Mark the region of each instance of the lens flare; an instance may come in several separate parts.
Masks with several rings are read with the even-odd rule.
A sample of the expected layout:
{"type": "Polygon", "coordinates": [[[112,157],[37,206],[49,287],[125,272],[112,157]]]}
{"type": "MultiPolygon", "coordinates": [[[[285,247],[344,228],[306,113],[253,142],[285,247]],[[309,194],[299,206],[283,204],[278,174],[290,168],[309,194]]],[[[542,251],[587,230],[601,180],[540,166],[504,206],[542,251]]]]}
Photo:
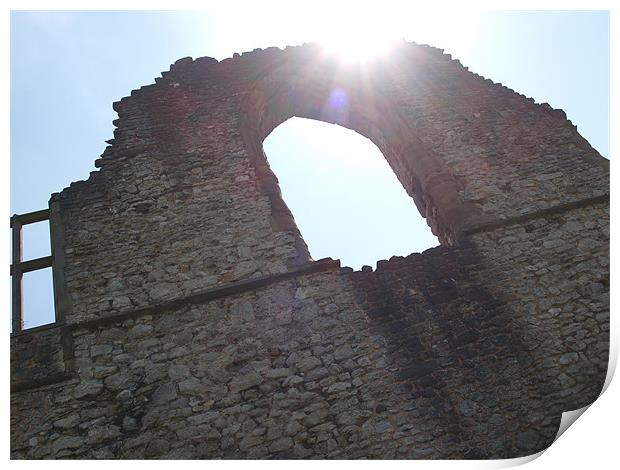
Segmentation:
{"type": "Polygon", "coordinates": [[[339,88],[335,88],[330,94],[329,101],[330,106],[334,108],[339,109],[344,108],[347,104],[348,99],[346,93],[343,89],[339,88]]]}

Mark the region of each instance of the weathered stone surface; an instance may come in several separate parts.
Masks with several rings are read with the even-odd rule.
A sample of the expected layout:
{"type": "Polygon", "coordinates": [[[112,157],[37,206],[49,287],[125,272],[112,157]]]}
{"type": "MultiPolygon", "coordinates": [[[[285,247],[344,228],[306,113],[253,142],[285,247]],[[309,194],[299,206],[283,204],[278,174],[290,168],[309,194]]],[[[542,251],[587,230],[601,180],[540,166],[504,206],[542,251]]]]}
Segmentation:
{"type": "Polygon", "coordinates": [[[370,70],[362,90],[352,74],[342,74],[312,46],[255,52],[220,62],[207,58],[179,61],[157,81],[115,104],[119,117],[114,138],[90,178],[54,195],[66,248],[63,253],[66,298],[65,323],[11,337],[11,454],[13,458],[386,458],[509,458],[538,452],[553,440],[563,411],[580,408],[597,399],[607,370],[609,331],[609,213],[607,164],[577,133],[564,114],[476,76],[434,48],[403,43],[392,62],[370,70]],[[260,147],[262,139],[276,126],[293,115],[337,122],[370,138],[379,148],[443,245],[425,252],[392,258],[356,272],[329,261],[313,263],[260,147]],[[335,116],[325,103],[333,85],[348,92],[347,115],[335,116]]]}
{"type": "Polygon", "coordinates": [[[146,447],[144,454],[144,457],[149,458],[160,457],[164,455],[169,450],[170,446],[169,441],[162,439],[154,439],[150,441],[146,447]]]}
{"type": "Polygon", "coordinates": [[[83,438],[75,436],[75,437],[68,436],[66,437],[60,437],[53,443],[52,448],[54,453],[59,453],[59,451],[67,449],[74,449],[78,448],[84,444],[83,438]]]}
{"type": "Polygon", "coordinates": [[[171,383],[167,383],[160,386],[154,393],[152,399],[154,404],[160,404],[168,402],[176,398],[177,394],[175,385],[171,383]]]}
{"type": "Polygon", "coordinates": [[[65,418],[64,418],[54,422],[54,427],[64,429],[68,429],[72,428],[78,424],[80,420],[80,417],[78,413],[73,413],[65,418]]]}

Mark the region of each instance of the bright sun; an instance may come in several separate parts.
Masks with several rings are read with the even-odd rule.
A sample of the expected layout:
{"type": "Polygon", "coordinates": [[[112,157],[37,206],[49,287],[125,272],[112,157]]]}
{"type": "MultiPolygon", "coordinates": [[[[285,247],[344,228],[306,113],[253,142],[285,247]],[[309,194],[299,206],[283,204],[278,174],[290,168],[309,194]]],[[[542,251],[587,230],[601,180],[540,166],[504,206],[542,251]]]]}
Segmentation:
{"type": "Polygon", "coordinates": [[[325,36],[321,42],[329,53],[336,55],[343,61],[348,62],[363,62],[387,55],[399,38],[387,33],[389,32],[368,31],[365,33],[356,28],[352,28],[347,31],[335,31],[331,34],[325,36]]]}
{"type": "Polygon", "coordinates": [[[476,44],[479,24],[483,20],[479,12],[464,7],[447,10],[439,6],[420,6],[415,2],[399,0],[384,0],[372,3],[372,7],[360,2],[354,7],[348,2],[314,0],[312,8],[305,9],[302,14],[294,13],[295,21],[285,14],[265,16],[262,2],[248,2],[246,14],[240,16],[233,7],[221,6],[232,9],[225,17],[231,23],[223,23],[218,34],[224,47],[220,55],[227,58],[234,52],[251,50],[259,45],[263,47],[277,46],[283,48],[290,46],[318,42],[324,45],[326,52],[339,57],[342,62],[363,62],[388,56],[393,46],[401,41],[414,41],[419,44],[427,44],[445,49],[457,57],[468,55],[472,47],[476,44]],[[266,21],[256,21],[264,16],[266,21]]]}
{"type": "Polygon", "coordinates": [[[452,54],[466,55],[476,40],[478,25],[481,20],[480,14],[466,9],[453,9],[449,14],[441,7],[426,7],[412,6],[413,2],[395,1],[393,7],[387,5],[391,0],[385,0],[369,9],[339,5],[336,1],[330,8],[327,16],[322,11],[320,18],[307,17],[305,21],[315,37],[324,45],[327,51],[339,56],[343,62],[363,62],[378,58],[386,57],[395,46],[402,40],[431,45],[449,50],[452,54]]]}
{"type": "Polygon", "coordinates": [[[320,41],[328,52],[336,55],[345,62],[357,62],[370,60],[387,54],[397,41],[401,39],[395,31],[393,22],[384,21],[370,11],[358,10],[353,14],[342,11],[323,21],[323,27],[320,41]]]}

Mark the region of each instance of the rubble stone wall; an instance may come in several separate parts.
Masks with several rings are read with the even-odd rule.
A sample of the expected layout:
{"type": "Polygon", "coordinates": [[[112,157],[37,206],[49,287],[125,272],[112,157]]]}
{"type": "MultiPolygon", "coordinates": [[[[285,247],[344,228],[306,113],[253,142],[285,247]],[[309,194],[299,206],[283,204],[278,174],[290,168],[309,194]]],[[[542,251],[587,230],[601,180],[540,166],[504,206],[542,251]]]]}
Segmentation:
{"type": "Polygon", "coordinates": [[[181,59],[153,83],[114,104],[116,130],[90,178],[53,195],[54,232],[62,248],[53,254],[63,312],[54,326],[25,332],[12,338],[11,452],[13,458],[506,458],[532,454],[551,444],[563,412],[594,402],[605,380],[609,342],[609,165],[576,131],[564,114],[471,73],[438,49],[403,43],[391,57],[364,71],[342,67],[314,46],[259,50],[219,62],[211,58],[181,59]],[[425,252],[378,262],[377,268],[354,272],[332,260],[313,261],[264,155],[261,141],[278,125],[294,115],[345,125],[374,141],[443,245],[425,252]]]}
{"type": "Polygon", "coordinates": [[[493,271],[486,277],[485,284],[489,291],[508,299],[515,314],[515,327],[525,334],[540,367],[546,375],[560,379],[560,401],[564,410],[581,408],[593,402],[601,391],[607,372],[609,349],[609,201],[604,198],[594,200],[582,206],[550,212],[518,223],[473,235],[472,239],[493,271]]]}
{"type": "Polygon", "coordinates": [[[389,268],[373,272],[343,273],[335,263],[326,263],[324,271],[282,280],[265,287],[202,302],[83,323],[72,328],[75,379],[13,395],[13,455],[26,458],[265,458],[480,458],[513,456],[547,445],[557,429],[559,414],[544,408],[542,388],[549,383],[529,378],[532,359],[519,342],[519,333],[511,330],[507,305],[466,282],[459,259],[472,254],[438,247],[435,251],[390,262],[389,268]],[[35,406],[35,401],[43,400],[47,406],[35,406]],[[395,290],[393,279],[403,283],[395,290]],[[489,433],[498,437],[489,441],[489,433]]]}
{"type": "Polygon", "coordinates": [[[66,371],[64,354],[65,348],[63,344],[64,338],[62,329],[57,326],[35,328],[22,334],[12,335],[10,343],[10,359],[12,388],[17,389],[40,383],[44,385],[49,378],[63,377],[66,371]]]}

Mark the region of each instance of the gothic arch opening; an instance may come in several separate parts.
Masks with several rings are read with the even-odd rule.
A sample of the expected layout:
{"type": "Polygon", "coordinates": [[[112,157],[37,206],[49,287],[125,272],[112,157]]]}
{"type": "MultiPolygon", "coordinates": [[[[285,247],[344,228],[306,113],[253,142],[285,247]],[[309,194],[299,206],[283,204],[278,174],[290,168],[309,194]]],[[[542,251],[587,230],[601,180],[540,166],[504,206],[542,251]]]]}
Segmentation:
{"type": "Polygon", "coordinates": [[[240,129],[251,163],[254,168],[259,191],[269,197],[271,208],[271,224],[275,231],[289,233],[294,237],[297,254],[293,264],[302,264],[311,259],[307,246],[289,208],[282,198],[278,179],[271,169],[264,151],[263,142],[278,126],[293,117],[303,118],[335,124],[352,130],[374,143],[438,240],[445,245],[457,245],[467,224],[473,220],[471,207],[463,201],[461,187],[446,164],[424,145],[406,119],[402,116],[396,103],[380,86],[374,85],[372,77],[343,71],[334,65],[317,63],[312,66],[294,63],[266,70],[241,96],[241,110],[240,129]]]}
{"type": "Polygon", "coordinates": [[[283,198],[292,213],[314,260],[329,257],[341,260],[342,264],[357,269],[364,265],[374,265],[379,260],[423,251],[439,244],[438,238],[434,236],[380,151],[370,140],[349,129],[319,121],[294,117],[279,125],[262,143],[271,168],[278,178],[283,198]]]}

